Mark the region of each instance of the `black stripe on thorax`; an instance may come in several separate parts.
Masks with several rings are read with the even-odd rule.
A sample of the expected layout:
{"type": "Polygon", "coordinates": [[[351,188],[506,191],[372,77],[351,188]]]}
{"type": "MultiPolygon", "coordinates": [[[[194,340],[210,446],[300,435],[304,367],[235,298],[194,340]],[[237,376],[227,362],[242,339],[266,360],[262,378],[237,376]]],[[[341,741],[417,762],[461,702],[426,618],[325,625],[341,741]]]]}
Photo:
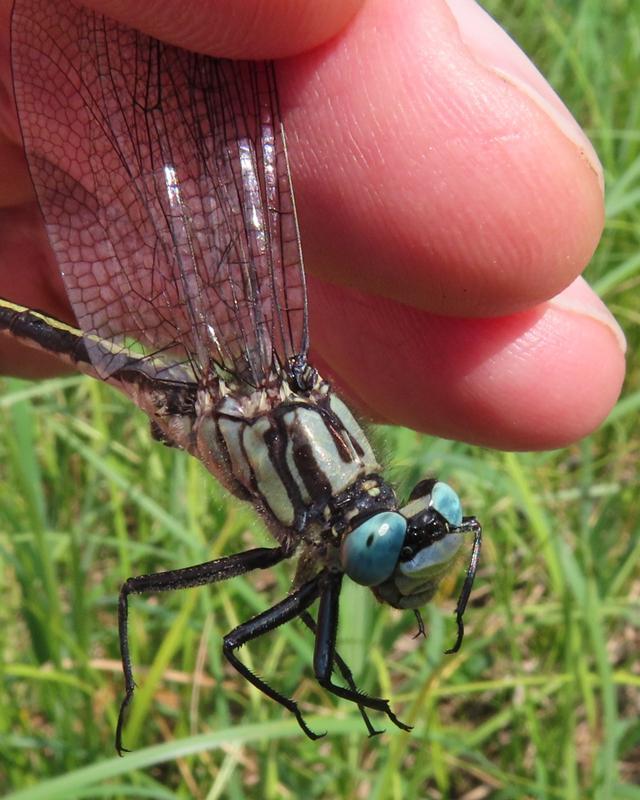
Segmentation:
{"type": "Polygon", "coordinates": [[[343,440],[336,436],[335,428],[327,423],[327,417],[316,404],[298,403],[288,403],[277,407],[272,413],[284,445],[282,449],[282,467],[279,472],[294,508],[305,509],[305,518],[320,516],[332,495],[332,483],[318,463],[314,450],[307,437],[299,432],[297,422],[290,426],[284,420],[285,415],[291,411],[295,412],[304,409],[314,412],[324,424],[336,445],[339,454],[344,461],[352,462],[352,457],[345,458],[342,448],[346,448],[343,440]],[[290,440],[292,444],[293,459],[301,479],[311,499],[310,504],[305,504],[294,478],[286,462],[286,446],[290,440]]]}
{"type": "Polygon", "coordinates": [[[349,462],[353,460],[351,454],[344,441],[346,436],[360,459],[364,456],[364,450],[346,427],[342,421],[330,407],[330,394],[318,401],[317,407],[332,437],[336,443],[338,451],[345,462],[349,462]]]}
{"type": "Polygon", "coordinates": [[[286,460],[286,450],[289,439],[289,431],[283,420],[282,416],[273,413],[270,417],[272,425],[265,435],[265,445],[268,449],[271,463],[281,480],[294,511],[293,529],[301,531],[306,527],[309,511],[309,507],[304,501],[299,487],[290,470],[286,460]]]}

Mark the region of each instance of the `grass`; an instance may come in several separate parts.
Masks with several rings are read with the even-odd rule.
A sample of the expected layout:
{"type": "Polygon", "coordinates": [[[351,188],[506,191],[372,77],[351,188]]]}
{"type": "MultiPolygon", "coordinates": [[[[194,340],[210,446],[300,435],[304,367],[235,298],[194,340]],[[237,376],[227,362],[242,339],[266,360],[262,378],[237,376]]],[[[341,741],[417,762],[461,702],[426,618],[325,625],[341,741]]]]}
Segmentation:
{"type": "Polygon", "coordinates": [[[442,602],[427,609],[428,640],[413,640],[413,618],[373,604],[367,592],[351,586],[343,604],[350,616],[340,633],[340,648],[364,690],[388,696],[416,730],[410,736],[388,728],[385,736],[367,740],[357,710],[320,692],[311,677],[312,641],[301,625],[290,625],[243,651],[243,657],[300,701],[315,728],[331,734],[317,744],[304,738],[293,720],[222,665],[220,635],[287,592],[291,574],[284,568],[248,579],[132,603],[132,644],[139,689],[125,734],[133,753],[118,760],[111,747],[122,683],[117,658],[116,599],[120,583],[129,575],[197,562],[269,540],[251,511],[228,499],[195,461],[151,442],[143,417],[103,385],[73,376],[33,385],[5,379],[0,396],[0,557],[5,565],[0,577],[0,792],[7,798],[207,798],[563,798],[640,799],[640,531],[637,466],[640,448],[639,311],[640,102],[637,93],[640,29],[633,1],[520,0],[509,5],[492,2],[489,7],[528,50],[587,129],[604,162],[608,187],[608,220],[603,242],[586,274],[625,326],[629,341],[629,375],[621,403],[597,433],[571,448],[550,453],[504,454],[423,437],[403,429],[380,429],[374,436],[392,456],[391,472],[404,490],[425,474],[438,474],[461,488],[465,503],[482,520],[488,534],[462,650],[454,657],[441,654],[454,640],[455,582],[446,586],[442,602]]]}

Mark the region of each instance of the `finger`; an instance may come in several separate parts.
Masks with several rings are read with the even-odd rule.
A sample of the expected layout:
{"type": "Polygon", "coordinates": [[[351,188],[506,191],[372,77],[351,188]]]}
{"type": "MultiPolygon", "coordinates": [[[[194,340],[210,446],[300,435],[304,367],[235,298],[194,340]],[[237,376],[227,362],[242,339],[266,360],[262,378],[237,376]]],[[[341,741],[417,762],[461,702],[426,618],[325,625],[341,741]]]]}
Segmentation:
{"type": "Polygon", "coordinates": [[[34,197],[34,191],[29,175],[23,148],[3,139],[0,134],[0,209],[32,201],[34,197]]]}
{"type": "Polygon", "coordinates": [[[19,141],[19,133],[11,84],[11,77],[9,53],[9,25],[11,6],[11,0],[0,0],[0,208],[34,197],[25,161],[19,141]]]}
{"type": "Polygon", "coordinates": [[[602,199],[596,174],[597,162],[576,130],[538,74],[491,21],[473,26],[478,40],[486,33],[494,60],[500,63],[501,41],[505,67],[491,69],[471,55],[446,5],[407,0],[401,16],[388,0],[372,0],[342,35],[315,53],[289,62],[280,69],[282,93],[294,144],[291,152],[308,266],[319,275],[371,290],[438,313],[501,314],[531,306],[567,285],[586,263],[598,238],[602,220],[602,199]],[[371,69],[372,63],[385,66],[381,73],[371,69]],[[522,91],[528,74],[530,92],[522,91]]]}
{"type": "Polygon", "coordinates": [[[181,0],[149,0],[133,3],[128,0],[84,0],[84,5],[162,40],[184,48],[220,57],[253,59],[280,58],[293,55],[315,47],[338,33],[356,13],[365,0],[326,0],[310,2],[305,0],[209,0],[188,4],[181,0]]]}
{"type": "Polygon", "coordinates": [[[0,214],[0,295],[14,301],[51,314],[66,321],[73,322],[61,275],[48,241],[37,204],[33,203],[10,209],[3,209],[0,214]],[[36,272],[33,268],[34,264],[40,268],[36,272]]]}
{"type": "MultiPolygon", "coordinates": [[[[167,42],[189,49],[221,57],[258,59],[285,57],[314,47],[332,37],[349,22],[364,0],[326,0],[310,3],[303,0],[215,0],[190,4],[180,0],[149,0],[133,3],[128,0],[93,0],[85,5],[167,42]]],[[[11,180],[3,171],[0,183],[0,206],[10,204],[16,192],[18,197],[32,196],[25,162],[17,159],[12,146],[20,141],[12,98],[9,59],[9,37],[12,0],[0,0],[0,82],[5,91],[0,91],[0,167],[11,165],[11,180]]]]}
{"type": "Polygon", "coordinates": [[[618,398],[624,373],[624,337],[610,314],[581,278],[551,301],[529,311],[507,317],[488,319],[460,319],[436,316],[387,299],[311,280],[310,304],[317,364],[330,365],[326,370],[353,401],[379,421],[391,422],[442,436],[505,449],[538,449],[559,447],[587,435],[599,425],[618,398]]]}
{"type": "MultiPolygon", "coordinates": [[[[44,312],[70,323],[74,321],[60,275],[48,242],[37,205],[33,203],[10,209],[0,209],[0,297],[44,312]]],[[[32,378],[46,376],[69,371],[57,359],[43,355],[36,350],[18,345],[11,337],[0,335],[0,374],[9,374],[32,378]]]]}
{"type": "Polygon", "coordinates": [[[328,280],[374,292],[438,314],[492,316],[530,308],[570,284],[588,262],[600,235],[603,213],[600,166],[586,138],[533,66],[489,17],[474,10],[474,37],[462,36],[464,14],[475,7],[468,3],[459,4],[457,19],[443,1],[404,0],[400,14],[396,0],[370,0],[344,31],[321,48],[279,64],[279,82],[290,144],[290,155],[308,270],[328,280]]]}

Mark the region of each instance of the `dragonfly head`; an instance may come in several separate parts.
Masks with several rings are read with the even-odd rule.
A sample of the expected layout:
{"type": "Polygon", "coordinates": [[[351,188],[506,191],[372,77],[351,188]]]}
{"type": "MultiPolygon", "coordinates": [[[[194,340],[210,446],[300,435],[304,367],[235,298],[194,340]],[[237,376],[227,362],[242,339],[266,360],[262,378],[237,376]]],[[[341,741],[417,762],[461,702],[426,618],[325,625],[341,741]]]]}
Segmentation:
{"type": "Polygon", "coordinates": [[[474,518],[463,517],[459,498],[452,488],[443,482],[430,479],[419,482],[413,490],[406,505],[398,511],[379,512],[361,522],[344,538],[341,548],[341,562],[345,573],[357,583],[371,587],[377,598],[397,608],[414,609],[428,602],[433,596],[441,580],[452,566],[462,546],[466,534],[480,528],[474,518]]]}

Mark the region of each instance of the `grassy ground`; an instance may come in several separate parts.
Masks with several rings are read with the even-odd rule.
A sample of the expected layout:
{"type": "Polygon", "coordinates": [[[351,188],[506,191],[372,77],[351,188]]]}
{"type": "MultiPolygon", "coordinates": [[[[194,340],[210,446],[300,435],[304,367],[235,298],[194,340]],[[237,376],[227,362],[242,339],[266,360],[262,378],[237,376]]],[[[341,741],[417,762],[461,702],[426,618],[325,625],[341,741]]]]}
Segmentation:
{"type": "Polygon", "coordinates": [[[348,589],[351,624],[341,631],[340,648],[363,689],[389,697],[415,729],[411,736],[392,729],[374,740],[366,739],[357,710],[345,702],[333,702],[311,679],[312,641],[301,625],[290,625],[242,652],[244,658],[298,698],[316,729],[331,733],[320,743],[309,742],[282,709],[252,690],[221,662],[220,635],[287,592],[291,575],[285,568],[248,580],[132,603],[132,642],[140,689],[125,734],[133,753],[119,760],[111,745],[122,681],[117,660],[116,601],[119,584],[129,575],[202,561],[268,539],[250,511],[227,499],[195,461],[151,442],[143,417],[103,385],[75,377],[38,384],[3,381],[0,397],[0,555],[5,565],[0,575],[0,793],[16,798],[316,798],[640,798],[640,552],[637,465],[640,453],[638,335],[640,118],[636,68],[640,60],[640,25],[633,1],[520,0],[510,4],[493,1],[489,5],[548,75],[590,134],[605,165],[609,193],[608,222],[602,245],[587,273],[627,330],[630,345],[629,376],[623,400],[598,433],[568,450],[538,454],[502,454],[422,437],[406,430],[380,429],[375,436],[391,457],[391,471],[405,489],[425,474],[437,474],[461,487],[466,506],[481,518],[488,534],[462,651],[453,657],[441,654],[453,642],[455,583],[446,587],[443,602],[427,611],[428,640],[413,640],[414,619],[374,605],[366,591],[348,589]]]}

